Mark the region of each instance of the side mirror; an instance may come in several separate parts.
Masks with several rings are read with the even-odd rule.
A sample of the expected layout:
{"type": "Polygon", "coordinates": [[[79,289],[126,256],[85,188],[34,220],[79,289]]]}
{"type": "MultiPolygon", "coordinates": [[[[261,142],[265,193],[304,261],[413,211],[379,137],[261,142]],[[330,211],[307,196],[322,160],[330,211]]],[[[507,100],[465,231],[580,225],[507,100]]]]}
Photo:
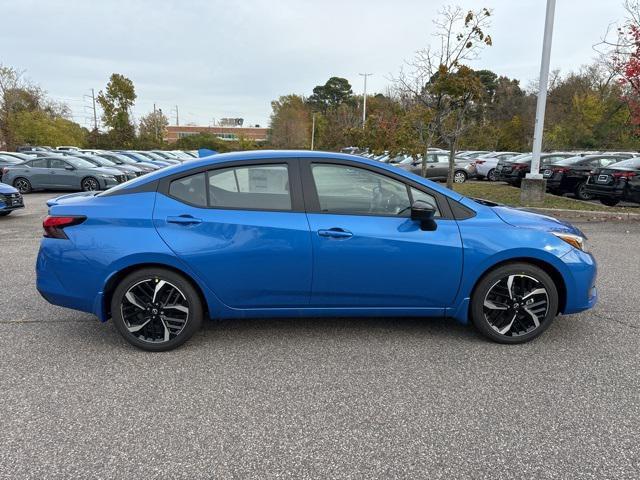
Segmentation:
{"type": "Polygon", "coordinates": [[[411,219],[420,222],[421,230],[434,231],[438,226],[434,220],[436,209],[431,205],[421,200],[416,200],[411,206],[411,219]]]}
{"type": "Polygon", "coordinates": [[[66,165],[65,168],[65,170],[68,170],[71,171],[76,169],[74,167],[70,165],[66,165]]]}

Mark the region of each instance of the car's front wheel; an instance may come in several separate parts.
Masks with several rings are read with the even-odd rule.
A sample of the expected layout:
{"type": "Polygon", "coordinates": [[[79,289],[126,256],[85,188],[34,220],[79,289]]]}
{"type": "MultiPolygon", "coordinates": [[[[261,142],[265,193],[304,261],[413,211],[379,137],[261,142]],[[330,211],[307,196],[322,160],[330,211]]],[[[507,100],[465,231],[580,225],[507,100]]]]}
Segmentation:
{"type": "Polygon", "coordinates": [[[136,270],[124,278],[114,291],[111,302],[112,317],[117,329],[128,342],[135,346],[148,351],[166,351],[177,347],[189,339],[201,326],[203,315],[203,306],[199,296],[192,284],[182,276],[170,270],[158,268],[136,270]]]}
{"type": "Polygon", "coordinates": [[[82,180],[81,185],[82,191],[96,191],[100,189],[100,186],[98,180],[92,177],[87,177],[82,180]]]}
{"type": "Polygon", "coordinates": [[[512,263],[495,269],[483,277],[474,290],[471,301],[471,315],[473,324],[485,336],[499,343],[513,344],[526,342],[538,336],[548,328],[558,311],[558,293],[556,285],[547,273],[537,266],[525,263],[512,263]]]}

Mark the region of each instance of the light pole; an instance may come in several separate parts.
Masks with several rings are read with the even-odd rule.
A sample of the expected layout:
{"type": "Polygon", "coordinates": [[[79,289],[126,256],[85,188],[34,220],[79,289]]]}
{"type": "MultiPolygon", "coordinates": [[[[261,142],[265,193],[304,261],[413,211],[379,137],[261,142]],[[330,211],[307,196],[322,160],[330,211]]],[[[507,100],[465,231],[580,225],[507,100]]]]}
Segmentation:
{"type": "Polygon", "coordinates": [[[316,114],[315,111],[312,115],[312,126],[311,145],[311,150],[314,150],[315,130],[315,122],[316,114]]]}
{"type": "Polygon", "coordinates": [[[546,188],[546,183],[539,171],[546,103],[551,48],[552,44],[553,28],[555,8],[555,0],[547,0],[542,56],[540,72],[539,89],[537,100],[536,115],[532,153],[531,172],[527,174],[523,182],[521,192],[521,200],[522,204],[541,203],[544,201],[544,196],[546,188]]]}
{"type": "Polygon", "coordinates": [[[367,91],[367,77],[373,75],[372,73],[359,73],[360,76],[364,77],[364,86],[363,105],[363,109],[362,126],[363,130],[365,127],[366,117],[366,113],[367,91]]]}

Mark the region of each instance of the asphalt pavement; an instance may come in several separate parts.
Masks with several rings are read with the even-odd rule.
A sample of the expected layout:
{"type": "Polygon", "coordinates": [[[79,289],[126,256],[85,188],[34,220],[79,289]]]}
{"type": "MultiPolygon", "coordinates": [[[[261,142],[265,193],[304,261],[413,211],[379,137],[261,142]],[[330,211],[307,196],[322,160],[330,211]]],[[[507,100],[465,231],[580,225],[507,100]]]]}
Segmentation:
{"type": "Polygon", "coordinates": [[[36,292],[34,267],[47,200],[53,194],[26,195],[27,208],[0,220],[0,478],[161,478],[319,478],[473,478],[502,479],[525,478],[640,478],[640,223],[581,223],[599,264],[600,304],[590,312],[559,318],[541,338],[522,346],[505,346],[487,342],[470,328],[448,320],[379,318],[359,319],[278,319],[211,322],[179,350],[158,354],[141,352],[122,341],[111,322],[103,324],[90,315],[48,305],[36,292]]]}

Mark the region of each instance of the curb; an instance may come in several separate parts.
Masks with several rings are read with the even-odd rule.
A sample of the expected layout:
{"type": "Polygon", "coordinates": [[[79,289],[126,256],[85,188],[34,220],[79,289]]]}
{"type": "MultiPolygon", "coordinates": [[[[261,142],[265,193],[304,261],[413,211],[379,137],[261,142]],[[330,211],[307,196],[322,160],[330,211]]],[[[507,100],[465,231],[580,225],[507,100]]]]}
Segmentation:
{"type": "Polygon", "coordinates": [[[611,221],[634,222],[640,222],[640,213],[611,212],[603,211],[591,211],[581,210],[559,209],[543,208],[531,207],[520,207],[520,209],[565,219],[589,221],[611,221]]]}

